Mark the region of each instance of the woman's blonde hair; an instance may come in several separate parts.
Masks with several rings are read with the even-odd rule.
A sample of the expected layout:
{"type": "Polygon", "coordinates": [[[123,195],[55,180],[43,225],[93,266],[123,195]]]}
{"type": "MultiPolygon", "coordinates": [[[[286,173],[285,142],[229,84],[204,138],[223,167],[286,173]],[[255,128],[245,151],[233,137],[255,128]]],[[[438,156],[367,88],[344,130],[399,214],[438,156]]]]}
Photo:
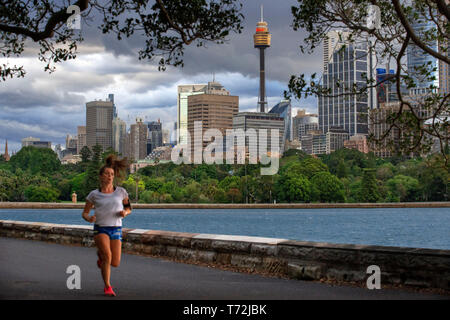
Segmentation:
{"type": "Polygon", "coordinates": [[[106,158],[105,163],[100,169],[99,174],[99,176],[103,174],[106,168],[111,168],[114,170],[114,174],[116,181],[121,181],[124,172],[128,166],[128,162],[127,158],[123,158],[122,160],[119,160],[116,155],[112,154],[106,158]]]}

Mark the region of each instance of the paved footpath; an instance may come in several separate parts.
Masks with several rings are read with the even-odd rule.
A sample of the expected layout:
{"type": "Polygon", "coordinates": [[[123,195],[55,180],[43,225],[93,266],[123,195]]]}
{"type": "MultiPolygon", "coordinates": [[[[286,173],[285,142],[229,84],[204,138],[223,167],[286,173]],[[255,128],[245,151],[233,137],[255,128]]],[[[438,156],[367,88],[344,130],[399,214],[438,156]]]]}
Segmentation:
{"type": "MultiPolygon", "coordinates": [[[[233,272],[200,266],[178,263],[160,259],[127,254],[122,254],[122,262],[120,267],[112,270],[112,282],[118,296],[113,299],[189,300],[287,300],[312,299],[449,299],[450,297],[424,293],[420,293],[398,290],[371,290],[347,286],[335,286],[314,282],[279,279],[233,272]]],[[[96,265],[96,249],[92,248],[61,245],[20,239],[0,238],[0,299],[106,299],[103,295],[103,284],[99,270],[96,265]],[[65,271],[69,265],[78,265],[81,271],[81,290],[68,290],[66,283],[69,276],[65,271]]]]}

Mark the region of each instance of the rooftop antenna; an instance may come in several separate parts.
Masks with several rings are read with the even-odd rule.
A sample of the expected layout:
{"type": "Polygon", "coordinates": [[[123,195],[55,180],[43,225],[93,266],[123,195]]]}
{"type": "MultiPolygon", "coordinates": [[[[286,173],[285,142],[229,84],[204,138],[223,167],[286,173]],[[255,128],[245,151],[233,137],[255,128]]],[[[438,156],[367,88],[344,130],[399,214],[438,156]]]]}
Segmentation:
{"type": "Polygon", "coordinates": [[[265,21],[263,19],[263,4],[261,4],[261,9],[260,7],[261,13],[261,22],[265,21]]]}

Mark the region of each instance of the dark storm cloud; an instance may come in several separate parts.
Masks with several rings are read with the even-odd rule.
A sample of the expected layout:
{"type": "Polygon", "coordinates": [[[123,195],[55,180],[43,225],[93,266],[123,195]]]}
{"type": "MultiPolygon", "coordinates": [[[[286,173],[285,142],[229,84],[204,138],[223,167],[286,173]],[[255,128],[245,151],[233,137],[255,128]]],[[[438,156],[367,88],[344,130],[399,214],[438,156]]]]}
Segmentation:
{"type": "MultiPolygon", "coordinates": [[[[260,19],[260,5],[264,4],[264,20],[269,24],[269,30],[272,35],[272,46],[266,50],[266,70],[267,78],[287,82],[292,74],[319,72],[321,68],[320,59],[321,52],[320,48],[314,55],[301,55],[299,47],[306,33],[299,31],[294,31],[290,25],[292,21],[291,6],[295,6],[298,2],[293,0],[273,1],[261,1],[252,0],[243,2],[242,12],[245,18],[243,22],[244,29],[242,34],[230,33],[227,43],[219,45],[212,43],[207,43],[206,48],[198,48],[193,44],[185,47],[184,62],[184,68],[179,68],[183,74],[192,75],[201,73],[238,72],[246,76],[259,77],[259,51],[253,47],[253,36],[256,24],[260,19]]],[[[86,45],[103,45],[106,51],[112,53],[117,56],[124,55],[132,57],[137,61],[138,51],[144,47],[145,38],[139,35],[135,35],[118,41],[114,34],[104,34],[96,27],[100,22],[99,15],[93,15],[91,25],[83,24],[82,30],[86,45]]],[[[158,58],[146,63],[157,65],[158,58]]]]}

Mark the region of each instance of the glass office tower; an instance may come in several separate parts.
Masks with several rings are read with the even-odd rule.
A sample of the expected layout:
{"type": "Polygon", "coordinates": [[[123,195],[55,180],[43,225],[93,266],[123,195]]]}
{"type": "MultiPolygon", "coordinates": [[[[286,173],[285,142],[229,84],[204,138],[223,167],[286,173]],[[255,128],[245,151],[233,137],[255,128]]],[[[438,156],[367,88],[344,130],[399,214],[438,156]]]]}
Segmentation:
{"type": "Polygon", "coordinates": [[[361,40],[353,42],[346,41],[344,35],[334,32],[330,33],[329,37],[335,37],[334,41],[328,41],[325,46],[331,42],[335,44],[334,48],[328,48],[329,56],[324,58],[324,70],[322,82],[323,87],[330,90],[328,95],[319,97],[318,101],[319,121],[319,130],[326,134],[331,127],[340,127],[348,132],[352,136],[356,134],[368,134],[368,110],[376,107],[376,92],[372,89],[367,89],[364,94],[358,95],[353,95],[349,94],[354,86],[360,89],[368,86],[367,81],[374,78],[373,69],[375,61],[367,40],[361,40]]]}

